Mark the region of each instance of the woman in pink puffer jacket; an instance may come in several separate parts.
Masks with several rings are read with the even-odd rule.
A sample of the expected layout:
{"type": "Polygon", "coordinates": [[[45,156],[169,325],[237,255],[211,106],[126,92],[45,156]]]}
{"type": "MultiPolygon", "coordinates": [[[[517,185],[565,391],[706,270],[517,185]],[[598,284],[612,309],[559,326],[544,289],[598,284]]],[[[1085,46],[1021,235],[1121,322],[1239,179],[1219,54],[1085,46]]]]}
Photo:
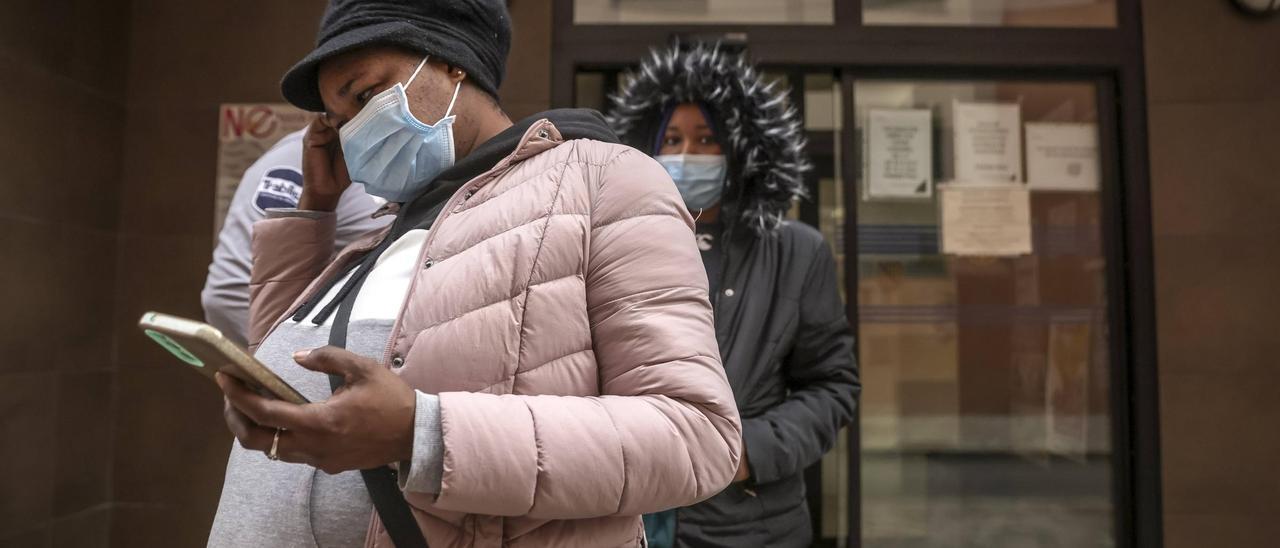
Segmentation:
{"type": "MultiPolygon", "coordinates": [[[[399,468],[391,496],[431,547],[492,546],[640,546],[645,542],[640,514],[697,502],[721,491],[732,479],[740,458],[742,425],[719,358],[705,274],[693,236],[691,217],[665,170],[647,155],[620,144],[595,111],[551,111],[512,124],[491,98],[499,68],[474,63],[446,47],[413,44],[408,47],[345,47],[319,61],[304,60],[285,79],[285,97],[303,108],[328,114],[309,129],[304,155],[304,186],[297,211],[275,211],[254,226],[250,341],[261,360],[317,403],[297,406],[258,397],[227,377],[219,380],[228,398],[227,423],[237,438],[209,545],[327,546],[359,526],[366,546],[393,546],[376,493],[372,513],[354,470],[399,468]],[[372,195],[388,197],[396,223],[331,257],[336,197],[355,179],[372,195]],[[409,179],[414,193],[387,196],[386,176],[405,172],[398,146],[447,138],[447,157],[417,156],[444,166],[428,178],[409,179]],[[316,337],[342,328],[347,347],[305,351],[316,337]],[[363,141],[360,132],[379,124],[381,141],[363,141]],[[393,162],[369,172],[366,157],[393,162]],[[389,153],[362,156],[371,142],[389,153]]],[[[396,4],[424,18],[453,17],[440,5],[396,4]]],[[[335,16],[366,9],[368,3],[336,2],[335,16]]],[[[386,22],[398,38],[404,16],[386,22]]],[[[506,11],[501,1],[485,1],[485,9],[506,11]]],[[[363,18],[339,29],[361,29],[363,18]]],[[[392,17],[380,10],[361,17],[392,17]]]]}
{"type": "MultiPolygon", "coordinates": [[[[703,267],[692,233],[692,220],[664,169],[645,154],[620,145],[585,139],[567,140],[549,119],[530,125],[509,155],[459,189],[434,224],[417,270],[382,364],[403,363],[398,377],[415,389],[440,396],[445,468],[439,495],[406,495],[431,546],[602,546],[639,545],[642,513],[695,503],[722,491],[737,470],[741,441],[737,409],[720,363],[703,267]]],[[[299,218],[268,219],[255,225],[252,315],[254,340],[261,340],[268,328],[356,257],[386,237],[387,230],[352,245],[333,260],[329,258],[334,225],[331,216],[320,222],[299,218]]]]}

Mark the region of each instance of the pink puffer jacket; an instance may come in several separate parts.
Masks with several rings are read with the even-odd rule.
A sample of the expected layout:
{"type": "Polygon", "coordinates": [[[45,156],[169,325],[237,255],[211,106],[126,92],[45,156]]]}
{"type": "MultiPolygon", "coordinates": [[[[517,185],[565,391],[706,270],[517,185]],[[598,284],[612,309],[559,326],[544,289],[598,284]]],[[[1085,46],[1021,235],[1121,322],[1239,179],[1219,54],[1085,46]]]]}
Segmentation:
{"type": "MultiPolygon", "coordinates": [[[[552,123],[544,119],[530,127],[512,154],[458,190],[433,225],[383,363],[402,357],[401,377],[416,389],[440,394],[445,451],[442,490],[438,496],[406,494],[432,548],[474,546],[638,547],[644,540],[639,514],[698,502],[723,490],[736,471],[741,449],[739,417],[719,359],[704,269],[692,235],[692,221],[664,170],[648,156],[627,147],[588,140],[564,141],[552,123]]],[[[330,261],[333,224],[285,217],[255,225],[251,340],[257,344],[282,317],[360,250],[374,247],[383,233],[356,243],[330,261]]],[[[392,547],[375,514],[367,546],[392,547]]]]}

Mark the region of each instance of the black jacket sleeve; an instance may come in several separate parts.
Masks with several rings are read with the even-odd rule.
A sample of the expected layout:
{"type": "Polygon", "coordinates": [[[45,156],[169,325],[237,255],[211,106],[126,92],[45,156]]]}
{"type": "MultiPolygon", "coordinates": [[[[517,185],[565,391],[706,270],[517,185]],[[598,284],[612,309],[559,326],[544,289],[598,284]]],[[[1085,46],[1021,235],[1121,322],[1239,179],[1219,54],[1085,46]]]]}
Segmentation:
{"type": "Polygon", "coordinates": [[[782,403],[753,418],[743,420],[743,435],[752,482],[767,483],[793,476],[821,459],[822,455],[834,446],[839,429],[851,422],[860,387],[853,349],[854,340],[837,287],[837,276],[834,259],[828,246],[819,237],[800,295],[798,324],[793,345],[783,364],[783,372],[789,386],[789,394],[782,403]]]}

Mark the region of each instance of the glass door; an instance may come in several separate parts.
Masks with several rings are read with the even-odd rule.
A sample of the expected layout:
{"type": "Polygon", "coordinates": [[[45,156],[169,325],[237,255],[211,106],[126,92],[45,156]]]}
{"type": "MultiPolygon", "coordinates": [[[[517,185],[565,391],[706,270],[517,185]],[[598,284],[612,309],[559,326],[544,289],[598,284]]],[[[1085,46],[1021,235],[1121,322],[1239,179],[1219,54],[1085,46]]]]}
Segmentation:
{"type": "MultiPolygon", "coordinates": [[[[859,360],[863,389],[860,411],[862,545],[868,547],[1105,547],[1114,545],[1111,448],[1109,334],[1100,191],[1104,186],[1099,155],[1098,92],[1093,83],[1002,80],[917,80],[851,79],[858,171],[841,205],[855,209],[856,254],[848,254],[846,268],[856,270],[859,360]]],[[[821,200],[842,198],[828,191],[821,200]]]]}
{"type": "Polygon", "coordinates": [[[845,288],[842,294],[857,330],[862,393],[858,422],[840,436],[837,446],[807,475],[816,546],[887,547],[1104,547],[1115,546],[1110,379],[1112,375],[1103,228],[1103,178],[1098,88],[1093,81],[945,80],[858,79],[836,70],[807,67],[772,70],[773,78],[790,87],[792,101],[801,109],[814,171],[809,174],[812,200],[796,204],[791,218],[817,226],[833,249],[845,288]]]}

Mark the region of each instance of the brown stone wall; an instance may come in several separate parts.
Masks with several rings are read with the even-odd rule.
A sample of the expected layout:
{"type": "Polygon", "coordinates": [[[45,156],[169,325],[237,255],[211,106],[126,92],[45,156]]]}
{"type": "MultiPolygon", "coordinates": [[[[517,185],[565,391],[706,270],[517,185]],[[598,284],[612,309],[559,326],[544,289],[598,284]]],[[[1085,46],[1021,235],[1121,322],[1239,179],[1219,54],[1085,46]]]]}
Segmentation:
{"type": "Polygon", "coordinates": [[[1147,66],[1150,149],[1152,180],[1161,407],[1165,545],[1171,548],[1217,546],[1274,547],[1280,534],[1276,511],[1280,506],[1280,438],[1275,433],[1280,422],[1280,369],[1273,360],[1280,352],[1277,312],[1280,307],[1280,256],[1276,243],[1280,236],[1280,95],[1280,17],[1258,22],[1244,18],[1224,0],[1143,0],[1147,66]]]}

